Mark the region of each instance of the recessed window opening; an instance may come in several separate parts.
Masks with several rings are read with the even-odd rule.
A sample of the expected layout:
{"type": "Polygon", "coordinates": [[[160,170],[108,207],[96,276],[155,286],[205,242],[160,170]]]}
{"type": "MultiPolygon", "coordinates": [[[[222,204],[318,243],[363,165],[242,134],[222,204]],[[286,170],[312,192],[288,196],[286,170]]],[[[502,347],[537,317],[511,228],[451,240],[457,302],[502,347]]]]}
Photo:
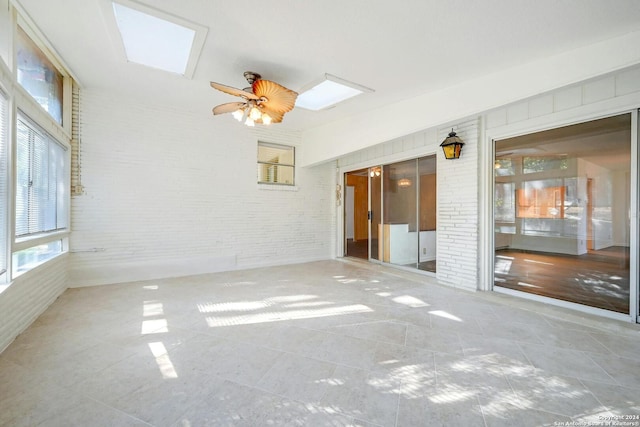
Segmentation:
{"type": "Polygon", "coordinates": [[[258,183],[263,184],[295,185],[295,149],[291,146],[262,142],[258,142],[258,151],[257,174],[258,183]]]}

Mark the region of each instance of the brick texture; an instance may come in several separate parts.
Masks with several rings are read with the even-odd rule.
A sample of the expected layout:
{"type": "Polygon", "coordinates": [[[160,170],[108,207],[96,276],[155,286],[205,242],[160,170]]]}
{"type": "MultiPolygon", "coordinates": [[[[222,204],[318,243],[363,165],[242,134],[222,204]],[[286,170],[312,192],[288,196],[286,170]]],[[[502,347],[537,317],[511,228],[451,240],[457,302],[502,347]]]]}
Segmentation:
{"type": "Polygon", "coordinates": [[[0,353],[41,314],[45,311],[66,288],[68,276],[68,255],[64,254],[14,279],[12,284],[0,294],[0,353]]]}
{"type": "Polygon", "coordinates": [[[297,157],[301,149],[299,133],[280,130],[262,131],[243,126],[228,116],[212,117],[209,112],[192,112],[142,104],[103,92],[87,90],[82,92],[80,123],[82,139],[80,155],[84,194],[72,199],[71,286],[80,286],[300,262],[331,258],[335,248],[333,203],[335,180],[335,166],[330,164],[309,168],[296,167],[296,188],[266,187],[257,184],[257,140],[297,146],[297,157]]]}

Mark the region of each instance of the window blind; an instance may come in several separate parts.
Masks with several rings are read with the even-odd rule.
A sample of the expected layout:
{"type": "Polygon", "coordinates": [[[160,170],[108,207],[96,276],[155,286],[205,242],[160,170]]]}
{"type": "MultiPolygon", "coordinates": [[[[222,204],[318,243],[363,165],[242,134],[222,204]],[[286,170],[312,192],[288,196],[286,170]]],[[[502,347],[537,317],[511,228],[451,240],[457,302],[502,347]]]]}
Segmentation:
{"type": "Polygon", "coordinates": [[[8,161],[7,157],[8,135],[8,99],[3,92],[0,91],[0,202],[0,284],[4,281],[6,269],[8,243],[7,238],[8,196],[7,186],[8,178],[8,161]]]}
{"type": "Polygon", "coordinates": [[[66,183],[67,160],[66,149],[54,139],[24,116],[19,114],[17,125],[17,149],[16,218],[16,237],[24,236],[67,228],[66,183]]]}

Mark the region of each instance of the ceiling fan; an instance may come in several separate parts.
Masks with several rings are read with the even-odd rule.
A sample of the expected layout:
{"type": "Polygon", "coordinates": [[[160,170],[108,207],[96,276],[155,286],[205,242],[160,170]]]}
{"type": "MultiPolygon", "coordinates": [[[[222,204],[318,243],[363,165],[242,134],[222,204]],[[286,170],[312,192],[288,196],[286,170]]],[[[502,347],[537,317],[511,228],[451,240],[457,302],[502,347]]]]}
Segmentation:
{"type": "Polygon", "coordinates": [[[267,80],[262,80],[260,74],[248,71],[243,74],[251,87],[240,89],[214,82],[210,83],[212,87],[220,91],[243,98],[242,102],[232,102],[219,105],[213,108],[213,115],[232,113],[235,119],[253,127],[255,123],[268,124],[281,122],[285,114],[293,109],[298,95],[297,93],[277,83],[267,80]]]}

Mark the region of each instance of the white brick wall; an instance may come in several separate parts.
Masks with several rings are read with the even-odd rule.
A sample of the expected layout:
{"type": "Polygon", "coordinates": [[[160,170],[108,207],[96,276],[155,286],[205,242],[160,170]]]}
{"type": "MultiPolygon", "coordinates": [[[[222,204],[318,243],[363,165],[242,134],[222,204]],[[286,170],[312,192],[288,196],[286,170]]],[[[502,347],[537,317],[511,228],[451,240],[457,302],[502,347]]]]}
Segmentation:
{"type": "Polygon", "coordinates": [[[341,157],[338,161],[339,166],[358,168],[436,153],[437,159],[438,224],[437,229],[437,269],[436,276],[441,283],[473,290],[477,290],[478,280],[478,153],[479,129],[478,120],[473,119],[438,129],[429,129],[396,139],[341,157]],[[446,161],[439,145],[447,136],[452,127],[465,143],[460,159],[446,161]]]}
{"type": "Polygon", "coordinates": [[[478,284],[478,161],[479,126],[478,119],[473,119],[444,127],[438,130],[438,141],[444,141],[452,127],[459,137],[465,142],[459,159],[446,160],[442,152],[438,153],[437,188],[438,217],[437,222],[437,279],[443,283],[476,291],[478,284]]]}
{"type": "MultiPolygon", "coordinates": [[[[441,282],[470,289],[477,289],[482,277],[489,277],[487,272],[481,273],[479,250],[485,247],[485,242],[480,242],[479,226],[480,162],[480,134],[485,131],[493,132],[515,124],[524,128],[544,128],[547,123],[553,123],[557,116],[579,118],[584,107],[589,107],[589,112],[620,108],[637,108],[640,91],[640,67],[634,67],[609,75],[603,76],[584,82],[486,112],[477,120],[464,121],[453,125],[458,135],[466,142],[460,159],[453,161],[445,161],[440,149],[435,150],[438,154],[438,204],[437,277],[441,282]]],[[[345,155],[337,160],[340,167],[359,168],[434,153],[434,147],[446,137],[452,126],[430,129],[402,137],[345,155]]],[[[489,289],[487,285],[480,287],[489,289]]]]}
{"type": "Polygon", "coordinates": [[[66,289],[68,266],[68,255],[64,254],[16,278],[11,285],[0,294],[0,353],[42,313],[66,289]]]}
{"type": "Polygon", "coordinates": [[[576,85],[560,89],[551,93],[538,96],[485,113],[486,129],[493,129],[536,118],[543,121],[547,119],[552,122],[554,113],[567,112],[584,106],[595,105],[602,102],[614,100],[615,98],[640,92],[640,67],[634,67],[617,73],[590,80],[580,85],[576,85]]]}
{"type": "Polygon", "coordinates": [[[330,163],[312,168],[296,168],[296,187],[269,191],[257,184],[256,171],[257,140],[294,145],[299,145],[299,133],[274,129],[270,132],[252,130],[227,116],[213,117],[209,111],[188,112],[167,107],[147,105],[99,91],[86,90],[81,93],[80,141],[83,195],[72,198],[71,287],[201,273],[331,258],[335,247],[333,203],[336,167],[330,163]]]}

